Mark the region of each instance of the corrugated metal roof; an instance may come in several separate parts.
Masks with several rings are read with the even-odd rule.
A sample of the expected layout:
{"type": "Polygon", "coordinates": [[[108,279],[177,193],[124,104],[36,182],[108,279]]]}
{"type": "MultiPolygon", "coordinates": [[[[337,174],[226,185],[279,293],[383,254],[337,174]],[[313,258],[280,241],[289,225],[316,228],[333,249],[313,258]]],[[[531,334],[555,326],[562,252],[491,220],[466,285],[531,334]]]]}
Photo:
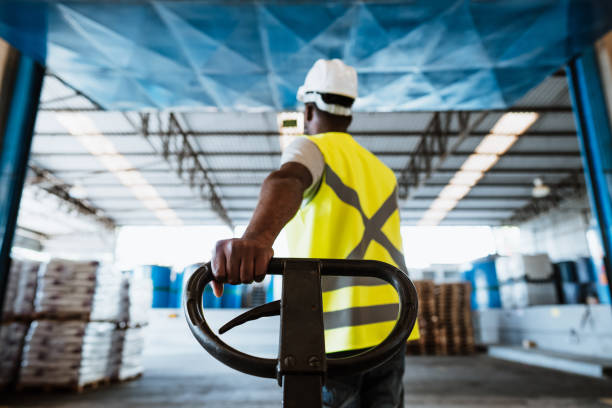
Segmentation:
{"type": "MultiPolygon", "coordinates": [[[[539,177],[552,186],[559,183],[582,167],[572,114],[568,109],[567,84],[563,75],[549,78],[522,98],[515,107],[536,109],[541,117],[443,221],[442,225],[497,224],[512,215],[512,211],[528,203],[534,178],[539,177]]],[[[177,119],[201,155],[199,159],[213,181],[230,216],[237,223],[244,223],[250,216],[257,202],[260,184],[269,172],[279,166],[280,148],[275,112],[249,113],[186,111],[175,114],[177,119]]],[[[159,220],[93,156],[58,122],[56,114],[81,109],[91,109],[93,105],[84,107],[82,97],[51,76],[45,82],[42,100],[53,101],[42,106],[36,125],[36,135],[32,150],[32,163],[49,170],[70,185],[78,184],[84,188],[93,204],[104,210],[120,224],[160,224],[159,220]]],[[[159,193],[186,224],[220,222],[208,204],[175,173],[175,156],[169,163],[157,153],[163,148],[159,134],[168,131],[167,113],[153,113],[149,122],[150,140],[140,133],[141,120],[139,114],[81,110],[95,125],[159,193]]],[[[374,152],[386,152],[379,158],[396,171],[398,178],[407,166],[434,114],[430,112],[403,112],[399,113],[359,113],[355,115],[350,130],[361,145],[374,152]]],[[[451,154],[431,176],[423,187],[416,189],[411,199],[399,202],[404,223],[415,224],[438,194],[504,112],[491,112],[458,147],[459,154],[451,154]]],[[[457,139],[458,123],[455,115],[450,127],[449,146],[453,146],[457,139]]],[[[473,122],[481,113],[474,111],[470,117],[473,122]]]]}

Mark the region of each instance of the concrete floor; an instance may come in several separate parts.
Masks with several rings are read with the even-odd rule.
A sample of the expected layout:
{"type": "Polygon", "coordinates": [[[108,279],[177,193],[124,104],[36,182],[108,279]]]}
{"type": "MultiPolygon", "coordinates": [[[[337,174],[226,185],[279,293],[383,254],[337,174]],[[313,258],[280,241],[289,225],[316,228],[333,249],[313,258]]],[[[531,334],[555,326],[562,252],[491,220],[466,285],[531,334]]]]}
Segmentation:
{"type": "MultiPolygon", "coordinates": [[[[274,380],[255,378],[233,371],[217,362],[206,354],[191,336],[181,316],[172,319],[167,311],[156,312],[148,331],[148,342],[145,354],[145,374],[141,380],[77,394],[61,393],[44,394],[34,393],[0,394],[0,407],[31,407],[40,406],[73,408],[82,407],[148,407],[196,407],[219,408],[232,407],[257,408],[280,407],[281,393],[274,380]]],[[[505,362],[480,355],[473,357],[410,357],[407,361],[407,370],[404,378],[407,407],[537,407],[612,407],[612,381],[587,378],[505,362]]],[[[278,336],[278,318],[269,318],[235,329],[223,337],[229,343],[247,352],[266,357],[275,356],[278,336]]],[[[219,311],[210,317],[213,326],[218,327],[234,315],[234,311],[219,311]]]]}

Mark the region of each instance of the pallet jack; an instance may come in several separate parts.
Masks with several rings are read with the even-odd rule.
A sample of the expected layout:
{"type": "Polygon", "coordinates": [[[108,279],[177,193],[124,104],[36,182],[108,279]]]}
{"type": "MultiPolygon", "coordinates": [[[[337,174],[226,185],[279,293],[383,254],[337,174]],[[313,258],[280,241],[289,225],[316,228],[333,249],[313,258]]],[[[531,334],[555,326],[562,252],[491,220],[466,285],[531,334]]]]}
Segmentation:
{"type": "Polygon", "coordinates": [[[279,353],[277,359],[260,358],[240,352],[223,342],[209,327],[204,317],[203,300],[204,289],[213,279],[210,263],[203,265],[192,274],[186,286],[183,304],[187,321],[192,333],[205,350],[222,363],[244,373],[256,376],[276,379],[283,390],[283,408],[320,408],[322,404],[322,390],[326,377],[353,375],[373,369],[383,364],[393,357],[406,341],[416,321],[418,304],[416,289],[408,277],[398,269],[383,262],[363,260],[273,258],[270,262],[267,274],[283,276],[282,299],[256,307],[233,319],[218,330],[220,335],[234,327],[261,317],[280,315],[280,332],[279,353]],[[344,358],[327,358],[325,353],[321,285],[321,276],[373,277],[381,279],[392,285],[398,293],[400,301],[400,311],[396,325],[387,338],[377,346],[357,355],[344,358]]]}

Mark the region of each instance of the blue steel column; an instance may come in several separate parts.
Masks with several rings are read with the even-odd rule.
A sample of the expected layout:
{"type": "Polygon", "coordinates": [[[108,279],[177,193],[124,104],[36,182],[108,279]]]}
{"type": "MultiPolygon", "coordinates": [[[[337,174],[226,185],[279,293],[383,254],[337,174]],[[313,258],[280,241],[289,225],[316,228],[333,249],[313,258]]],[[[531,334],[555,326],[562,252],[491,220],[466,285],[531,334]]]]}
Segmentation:
{"type": "Polygon", "coordinates": [[[0,106],[5,114],[4,128],[0,130],[0,317],[2,312],[10,262],[10,253],[15,230],[18,211],[25,178],[33,134],[35,121],[44,74],[44,68],[33,60],[27,57],[20,55],[12,73],[4,76],[4,80],[11,81],[8,85],[12,90],[3,94],[0,106]]]}
{"type": "Polygon", "coordinates": [[[605,255],[604,260],[608,280],[612,285],[612,195],[612,134],[610,130],[610,119],[607,111],[595,48],[590,46],[582,55],[571,62],[568,68],[568,81],[574,109],[574,113],[583,161],[586,182],[591,202],[591,206],[599,227],[605,255]]]}

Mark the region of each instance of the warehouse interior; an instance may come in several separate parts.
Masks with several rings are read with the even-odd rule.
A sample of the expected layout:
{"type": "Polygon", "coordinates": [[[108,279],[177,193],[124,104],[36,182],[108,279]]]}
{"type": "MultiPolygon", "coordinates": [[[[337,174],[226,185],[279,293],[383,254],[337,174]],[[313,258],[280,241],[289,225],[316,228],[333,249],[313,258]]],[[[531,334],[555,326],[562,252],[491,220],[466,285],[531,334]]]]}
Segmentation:
{"type": "MultiPolygon", "coordinates": [[[[136,1],[129,3],[63,1],[55,3],[35,0],[26,3],[10,1],[0,5],[0,164],[2,245],[0,251],[0,406],[139,406],[280,407],[284,392],[275,379],[252,377],[228,367],[208,354],[190,333],[183,307],[186,283],[199,264],[209,261],[216,241],[242,235],[253,213],[265,177],[278,168],[284,148],[304,132],[302,108],[294,97],[309,68],[319,58],[341,58],[357,68],[360,89],[349,133],[393,171],[398,183],[399,214],[408,275],[418,290],[420,340],[408,342],[403,382],[405,407],[599,407],[612,405],[612,312],[610,299],[612,212],[609,177],[612,170],[612,33],[612,6],[598,1],[484,2],[455,1],[427,2],[209,2],[136,1]]],[[[226,285],[223,298],[215,298],[207,286],[201,308],[214,331],[248,309],[282,298],[282,277],[272,276],[252,285],[226,285]]],[[[280,317],[267,317],[233,329],[220,337],[234,348],[263,358],[279,357],[280,317]]],[[[289,256],[283,233],[275,244],[275,257],[289,256]]]]}

